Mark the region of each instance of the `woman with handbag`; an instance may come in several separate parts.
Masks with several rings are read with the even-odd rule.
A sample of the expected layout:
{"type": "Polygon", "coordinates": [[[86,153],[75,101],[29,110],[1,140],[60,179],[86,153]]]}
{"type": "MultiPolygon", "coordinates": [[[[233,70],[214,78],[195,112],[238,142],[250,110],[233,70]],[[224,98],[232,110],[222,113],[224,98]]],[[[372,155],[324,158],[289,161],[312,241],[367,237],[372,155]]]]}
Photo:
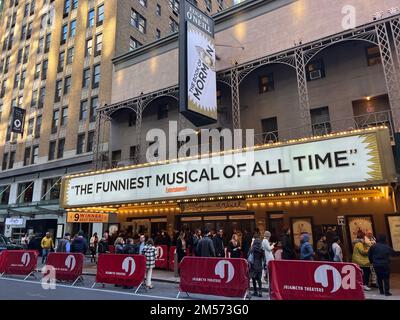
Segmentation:
{"type": "Polygon", "coordinates": [[[263,269],[263,265],[265,258],[264,251],[262,248],[262,243],[259,233],[255,234],[253,243],[250,249],[249,254],[248,261],[250,265],[250,276],[252,279],[254,291],[253,296],[262,297],[262,281],[261,281],[263,269]],[[259,287],[259,290],[257,290],[257,283],[259,287]]]}

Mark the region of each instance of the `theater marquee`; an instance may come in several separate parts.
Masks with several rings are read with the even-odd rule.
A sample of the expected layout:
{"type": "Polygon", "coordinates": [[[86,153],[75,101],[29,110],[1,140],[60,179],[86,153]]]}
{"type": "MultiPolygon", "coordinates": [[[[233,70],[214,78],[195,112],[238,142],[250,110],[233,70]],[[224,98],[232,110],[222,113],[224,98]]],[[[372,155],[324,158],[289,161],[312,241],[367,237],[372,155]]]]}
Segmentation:
{"type": "Polygon", "coordinates": [[[173,199],[226,194],[241,194],[265,191],[299,189],[340,185],[369,185],[395,181],[395,172],[390,142],[387,130],[379,130],[362,134],[332,137],[328,139],[268,148],[240,153],[229,154],[203,159],[190,160],[159,165],[145,166],[65,178],[63,182],[63,206],[67,208],[91,205],[125,203],[150,200],[173,199]]]}

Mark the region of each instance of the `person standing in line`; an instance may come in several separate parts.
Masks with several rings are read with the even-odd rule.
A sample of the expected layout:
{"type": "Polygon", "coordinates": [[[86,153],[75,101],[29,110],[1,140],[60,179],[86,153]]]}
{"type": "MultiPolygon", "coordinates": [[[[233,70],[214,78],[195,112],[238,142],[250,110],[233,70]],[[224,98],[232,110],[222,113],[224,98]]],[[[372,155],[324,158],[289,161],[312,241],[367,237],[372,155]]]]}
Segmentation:
{"type": "Polygon", "coordinates": [[[334,236],[332,240],[332,245],[333,261],[336,262],[343,262],[343,253],[340,244],[340,240],[339,236],[334,236]]]}
{"type": "Polygon", "coordinates": [[[292,240],[290,236],[291,232],[290,228],[284,228],[283,231],[282,239],[281,240],[283,253],[282,251],[282,259],[285,260],[292,260],[296,259],[296,256],[294,248],[292,242],[292,240]]]}
{"type": "Polygon", "coordinates": [[[328,261],[330,260],[329,255],[329,246],[327,242],[327,239],[324,233],[320,238],[317,243],[317,248],[316,252],[319,260],[322,261],[328,261]]]}
{"type": "Polygon", "coordinates": [[[124,241],[122,237],[117,237],[117,239],[116,239],[114,244],[115,248],[115,253],[118,254],[124,254],[124,241]]]}
{"type": "Polygon", "coordinates": [[[126,254],[132,255],[135,254],[135,250],[134,241],[132,238],[128,238],[126,243],[123,248],[123,253],[126,254]]]}
{"type": "Polygon", "coordinates": [[[151,283],[153,269],[155,268],[156,254],[156,249],[154,246],[154,241],[150,238],[149,238],[143,250],[143,254],[145,255],[146,259],[146,288],[149,289],[153,289],[152,282],[151,283]]]}
{"type": "Polygon", "coordinates": [[[136,248],[136,254],[143,254],[143,250],[145,246],[145,235],[141,234],[143,235],[140,235],[139,242],[136,246],[137,250],[136,248]]]}
{"type": "Polygon", "coordinates": [[[196,255],[200,257],[216,257],[214,245],[212,239],[209,237],[211,236],[209,231],[205,229],[204,236],[199,242],[197,246],[197,250],[196,255]]]}
{"type": "Polygon", "coordinates": [[[396,255],[395,251],[391,247],[386,244],[386,235],[379,235],[376,243],[370,249],[368,253],[369,260],[373,265],[377,278],[377,282],[379,290],[381,295],[390,296],[392,295],[390,291],[390,257],[396,255]]]}
{"type": "Polygon", "coordinates": [[[354,246],[353,249],[352,262],[359,265],[362,270],[363,274],[363,283],[365,291],[370,291],[369,282],[371,269],[371,264],[369,260],[368,254],[369,248],[366,244],[364,240],[364,232],[358,232],[356,240],[353,242],[354,246]]]}
{"type": "Polygon", "coordinates": [[[243,255],[246,259],[248,257],[248,253],[250,249],[252,240],[252,236],[250,232],[246,229],[244,231],[244,235],[242,245],[243,255]]]}
{"type": "Polygon", "coordinates": [[[46,233],[45,237],[41,240],[42,256],[42,264],[45,264],[47,260],[48,255],[51,250],[54,249],[54,243],[52,238],[49,232],[46,232],[46,233]]]}
{"type": "Polygon", "coordinates": [[[187,243],[186,236],[185,232],[181,231],[179,236],[177,240],[176,249],[177,257],[178,265],[186,255],[187,243]]]}
{"type": "Polygon", "coordinates": [[[25,251],[26,250],[28,249],[29,240],[29,236],[26,232],[25,234],[21,239],[21,245],[25,251]]]}
{"type": "Polygon", "coordinates": [[[273,249],[274,251],[275,243],[270,244],[271,233],[269,231],[265,231],[264,235],[264,239],[262,241],[262,249],[264,250],[265,258],[265,279],[268,284],[269,282],[269,278],[268,263],[272,260],[274,260],[273,249]]]}
{"type": "Polygon", "coordinates": [[[197,246],[202,237],[201,235],[201,231],[200,229],[196,229],[193,235],[193,239],[192,242],[193,246],[192,251],[193,251],[192,253],[196,254],[197,250],[197,246]]]}
{"type": "Polygon", "coordinates": [[[102,254],[107,253],[109,252],[108,247],[109,245],[106,237],[106,233],[104,233],[103,236],[103,238],[99,241],[98,246],[98,254],[102,254]]]}
{"type": "Polygon", "coordinates": [[[225,257],[225,252],[223,236],[223,230],[221,229],[219,229],[217,233],[213,239],[214,248],[215,248],[216,257],[225,257]]]}
{"type": "Polygon", "coordinates": [[[314,250],[310,242],[309,243],[310,236],[308,233],[304,233],[302,236],[301,242],[300,253],[300,259],[303,260],[310,260],[310,261],[314,260],[314,250]]]}
{"type": "MultiPolygon", "coordinates": [[[[371,230],[367,230],[365,235],[364,240],[367,246],[370,248],[374,245],[376,244],[376,239],[373,235],[373,233],[371,230]]],[[[377,278],[376,273],[373,266],[371,266],[371,287],[373,287],[377,288],[377,278]]]]}
{"type": "Polygon", "coordinates": [[[250,265],[250,278],[252,279],[254,292],[253,295],[254,296],[262,297],[262,280],[261,282],[263,268],[263,264],[265,257],[264,251],[262,248],[262,243],[260,239],[259,233],[256,233],[254,237],[253,243],[249,251],[248,261],[250,265]],[[257,283],[259,287],[259,290],[257,290],[257,283]]]}
{"type": "Polygon", "coordinates": [[[96,258],[97,248],[99,240],[98,239],[97,233],[94,233],[92,237],[90,239],[89,248],[90,246],[91,258],[91,262],[96,262],[96,258]]]}
{"type": "Polygon", "coordinates": [[[59,240],[57,246],[56,252],[60,252],[67,253],[71,252],[71,246],[70,237],[70,233],[65,233],[64,236],[64,238],[59,240]]]}
{"type": "Polygon", "coordinates": [[[237,234],[233,234],[231,239],[228,245],[227,252],[228,250],[228,257],[231,258],[240,258],[241,256],[241,249],[237,234]]]}
{"type": "Polygon", "coordinates": [[[88,249],[87,240],[83,237],[84,233],[82,230],[80,230],[77,235],[72,242],[72,248],[73,252],[77,253],[81,253],[84,255],[86,255],[88,249]]]}

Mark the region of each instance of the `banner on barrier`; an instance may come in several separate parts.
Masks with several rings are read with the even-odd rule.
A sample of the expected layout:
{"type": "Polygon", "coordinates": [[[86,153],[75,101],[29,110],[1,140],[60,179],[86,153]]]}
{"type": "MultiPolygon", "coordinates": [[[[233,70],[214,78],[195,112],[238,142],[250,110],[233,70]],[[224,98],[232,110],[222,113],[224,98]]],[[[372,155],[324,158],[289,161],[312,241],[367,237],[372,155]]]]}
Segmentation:
{"type": "Polygon", "coordinates": [[[270,281],[270,294],[271,300],[322,300],[326,299],[335,300],[365,300],[363,287],[362,272],[360,268],[355,264],[351,263],[340,263],[309,261],[275,260],[270,262],[268,266],[270,281]]]}
{"type": "Polygon", "coordinates": [[[180,291],[185,292],[220,296],[235,297],[244,297],[248,289],[249,282],[248,271],[248,264],[246,260],[242,259],[216,258],[212,258],[194,257],[190,256],[184,258],[180,265],[180,291]]]}
{"type": "Polygon", "coordinates": [[[155,264],[156,268],[164,269],[168,269],[168,255],[169,255],[168,251],[168,247],[165,245],[157,245],[156,248],[156,260],[155,264]]]}
{"type": "Polygon", "coordinates": [[[55,267],[56,275],[56,280],[64,280],[68,281],[75,280],[82,275],[84,258],[83,254],[79,253],[50,253],[47,259],[47,265],[55,267]]]}
{"type": "Polygon", "coordinates": [[[1,253],[0,251],[0,273],[1,275],[4,271],[5,266],[4,265],[4,257],[3,259],[4,255],[2,254],[6,251],[2,251],[1,253]]]}
{"type": "Polygon", "coordinates": [[[145,256],[141,255],[110,254],[101,254],[98,259],[96,279],[96,283],[101,283],[116,284],[130,286],[139,286],[144,281],[146,268],[146,260],[145,256]]]}
{"type": "Polygon", "coordinates": [[[2,252],[3,267],[3,271],[7,274],[24,275],[28,275],[32,272],[36,270],[37,262],[38,252],[34,250],[7,250],[2,252]]]}

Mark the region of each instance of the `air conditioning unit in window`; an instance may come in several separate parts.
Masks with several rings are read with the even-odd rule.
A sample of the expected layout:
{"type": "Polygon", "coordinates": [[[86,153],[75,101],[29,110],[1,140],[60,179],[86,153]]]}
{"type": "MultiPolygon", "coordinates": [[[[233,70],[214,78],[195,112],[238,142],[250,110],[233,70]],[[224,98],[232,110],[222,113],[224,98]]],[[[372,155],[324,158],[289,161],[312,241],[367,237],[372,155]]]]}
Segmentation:
{"type": "Polygon", "coordinates": [[[309,74],[311,80],[314,80],[322,78],[322,75],[321,70],[313,70],[315,71],[311,71],[309,74]]]}

